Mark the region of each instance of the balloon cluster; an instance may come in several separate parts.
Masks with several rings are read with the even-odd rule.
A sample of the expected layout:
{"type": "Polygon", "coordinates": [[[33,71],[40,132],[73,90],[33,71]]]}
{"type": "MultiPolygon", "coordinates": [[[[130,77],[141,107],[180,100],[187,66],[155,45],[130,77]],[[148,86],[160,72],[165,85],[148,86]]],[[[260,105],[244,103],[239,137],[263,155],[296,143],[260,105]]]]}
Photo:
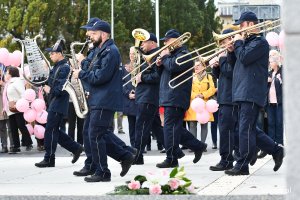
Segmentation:
{"type": "Polygon", "coordinates": [[[36,94],[34,90],[32,89],[27,89],[24,94],[23,97],[16,102],[16,107],[19,112],[24,112],[23,116],[26,121],[29,122],[26,126],[30,134],[32,135],[34,134],[36,138],[41,139],[45,138],[44,137],[45,128],[42,126],[37,124],[33,127],[30,123],[31,123],[35,121],[41,124],[45,124],[47,121],[48,112],[47,114],[46,108],[45,101],[42,99],[36,98],[36,94]]]}
{"type": "Polygon", "coordinates": [[[12,66],[16,67],[20,66],[22,59],[22,55],[21,51],[17,50],[12,53],[11,53],[5,48],[0,48],[0,63],[4,64],[6,66],[12,66]]]}
{"type": "Polygon", "coordinates": [[[284,47],[284,43],[285,33],[283,30],[278,34],[275,32],[268,32],[266,35],[266,39],[268,42],[270,46],[275,47],[279,47],[282,51],[284,47]]]}
{"type": "Polygon", "coordinates": [[[216,112],[218,109],[219,105],[216,100],[211,99],[206,102],[202,99],[200,98],[195,98],[191,103],[191,107],[196,113],[196,118],[199,123],[204,124],[208,123],[208,122],[210,118],[210,114],[216,112]]]}

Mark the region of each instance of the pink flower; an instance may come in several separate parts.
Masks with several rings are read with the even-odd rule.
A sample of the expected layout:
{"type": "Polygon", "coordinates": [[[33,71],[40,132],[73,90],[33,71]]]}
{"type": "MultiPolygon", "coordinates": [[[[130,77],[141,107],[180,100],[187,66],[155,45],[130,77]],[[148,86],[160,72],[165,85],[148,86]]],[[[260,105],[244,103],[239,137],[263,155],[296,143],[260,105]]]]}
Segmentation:
{"type": "Polygon", "coordinates": [[[161,186],[158,184],[153,184],[155,185],[151,185],[149,188],[149,191],[150,195],[158,195],[162,193],[161,186]]]}
{"type": "Polygon", "coordinates": [[[128,184],[128,188],[132,190],[135,190],[140,189],[140,182],[138,181],[133,180],[128,184]]]}
{"type": "Polygon", "coordinates": [[[195,193],[195,187],[193,185],[189,185],[191,186],[187,187],[188,192],[192,193],[191,194],[195,193]]]}
{"type": "Polygon", "coordinates": [[[169,182],[168,182],[171,189],[171,190],[175,190],[179,187],[180,183],[180,181],[178,179],[174,178],[172,180],[171,178],[169,182]]]}

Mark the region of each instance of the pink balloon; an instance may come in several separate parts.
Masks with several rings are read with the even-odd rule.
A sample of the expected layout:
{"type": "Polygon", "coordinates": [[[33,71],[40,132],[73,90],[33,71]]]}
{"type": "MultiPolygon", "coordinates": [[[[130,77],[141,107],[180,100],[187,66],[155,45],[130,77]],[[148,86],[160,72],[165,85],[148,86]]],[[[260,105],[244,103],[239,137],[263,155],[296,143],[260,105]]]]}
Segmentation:
{"type": "Polygon", "coordinates": [[[204,124],[208,123],[208,122],[210,118],[210,113],[206,110],[204,110],[204,111],[200,113],[196,113],[196,118],[199,123],[204,124]]]}
{"type": "Polygon", "coordinates": [[[12,55],[11,66],[17,67],[20,66],[22,58],[22,54],[21,51],[17,50],[13,52],[12,55]]]}
{"type": "Polygon", "coordinates": [[[44,137],[45,132],[45,128],[43,126],[39,125],[35,125],[34,128],[34,133],[35,137],[39,139],[43,139],[44,137]]]}
{"type": "Polygon", "coordinates": [[[20,112],[26,112],[29,108],[29,102],[25,99],[22,98],[20,99],[16,102],[16,109],[20,112]]]}
{"type": "Polygon", "coordinates": [[[24,94],[24,98],[30,102],[34,101],[35,97],[36,99],[36,94],[34,90],[32,89],[26,89],[24,94]]]}
{"type": "Polygon", "coordinates": [[[12,57],[12,53],[9,53],[9,54],[6,60],[4,60],[3,64],[6,66],[10,66],[12,63],[13,58],[12,57]]]}
{"type": "Polygon", "coordinates": [[[45,110],[46,104],[45,106],[45,101],[41,99],[36,99],[31,103],[31,107],[37,111],[37,112],[41,112],[44,108],[45,110]]]}
{"type": "Polygon", "coordinates": [[[270,46],[275,47],[279,45],[279,35],[277,33],[273,32],[269,32],[268,34],[267,32],[266,39],[268,42],[270,46]]]}
{"type": "Polygon", "coordinates": [[[281,51],[282,49],[283,51],[284,47],[285,34],[284,30],[282,30],[279,35],[279,47],[281,51]]]}
{"type": "Polygon", "coordinates": [[[33,109],[28,109],[23,115],[25,120],[30,123],[34,121],[35,121],[36,117],[36,111],[33,109]]]}
{"type": "Polygon", "coordinates": [[[36,117],[36,121],[41,124],[43,124],[47,123],[48,112],[44,110],[42,110],[42,111],[37,113],[36,117]]]}
{"type": "Polygon", "coordinates": [[[0,48],[0,63],[4,64],[6,60],[7,60],[9,55],[9,51],[5,48],[0,48]]]}
{"type": "Polygon", "coordinates": [[[30,135],[33,135],[34,133],[34,129],[31,124],[26,124],[27,129],[30,135]]]}
{"type": "Polygon", "coordinates": [[[199,98],[194,98],[196,99],[192,100],[191,104],[191,108],[197,113],[199,113],[203,111],[204,109],[205,111],[205,101],[203,99],[199,98]]]}
{"type": "Polygon", "coordinates": [[[210,99],[212,100],[208,100],[206,103],[206,110],[211,113],[213,113],[217,111],[219,106],[219,105],[216,100],[210,99]]]}

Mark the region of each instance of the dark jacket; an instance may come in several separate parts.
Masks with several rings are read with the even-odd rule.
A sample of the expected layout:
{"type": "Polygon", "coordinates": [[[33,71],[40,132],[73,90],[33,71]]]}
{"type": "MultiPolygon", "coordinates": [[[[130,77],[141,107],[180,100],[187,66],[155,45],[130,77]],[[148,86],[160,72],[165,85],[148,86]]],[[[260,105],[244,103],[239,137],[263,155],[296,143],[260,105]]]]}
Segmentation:
{"type": "Polygon", "coordinates": [[[63,59],[55,64],[53,68],[50,72],[49,78],[47,84],[51,87],[50,92],[48,96],[49,97],[48,102],[49,106],[48,107],[48,111],[50,111],[60,113],[66,116],[67,116],[68,112],[69,99],[69,95],[66,91],[62,91],[63,86],[65,83],[68,77],[70,71],[70,67],[66,59],[63,59]]]}
{"type": "MultiPolygon", "coordinates": [[[[130,83],[123,87],[123,114],[127,115],[136,116],[137,110],[137,106],[135,100],[136,99],[129,99],[129,93],[130,95],[131,91],[135,91],[135,87],[130,83]]],[[[131,76],[127,76],[123,81],[123,84],[128,82],[131,78],[131,76]]],[[[127,75],[128,73],[124,66],[123,69],[123,77],[127,75]]]]}
{"type": "Polygon", "coordinates": [[[214,67],[213,69],[213,73],[218,80],[218,84],[217,101],[220,104],[232,105],[232,82],[233,72],[234,66],[236,59],[234,52],[230,53],[228,53],[226,57],[220,57],[219,62],[219,67],[214,67]]]}
{"type": "MultiPolygon", "coordinates": [[[[81,65],[81,69],[84,70],[88,70],[89,66],[90,68],[90,63],[91,63],[93,58],[95,54],[96,49],[95,47],[91,49],[90,49],[87,54],[87,56],[83,61],[82,59],[81,65]]],[[[84,88],[85,92],[89,92],[89,85],[87,81],[81,80],[82,82],[82,84],[84,88]]]]}
{"type": "MultiPolygon", "coordinates": [[[[276,82],[275,83],[275,86],[277,102],[278,104],[282,104],[282,98],[283,100],[282,95],[283,97],[282,90],[282,78],[283,80],[282,72],[282,68],[280,67],[275,75],[274,79],[272,81],[276,82]],[[277,77],[280,76],[280,79],[277,77]],[[280,80],[281,78],[281,82],[280,80]]],[[[271,82],[269,82],[268,85],[268,95],[270,90],[271,84],[271,82]]],[[[273,71],[272,69],[269,73],[269,77],[272,78],[272,75],[273,71]]],[[[269,102],[269,94],[268,96],[268,104],[269,102]]]]}
{"type": "MultiPolygon", "coordinates": [[[[152,67],[143,72],[141,78],[142,82],[139,83],[136,88],[136,102],[139,103],[147,103],[155,105],[158,107],[159,99],[159,90],[160,76],[158,68],[154,63],[152,67]]],[[[145,63],[145,64],[141,66],[141,71],[148,67],[148,63],[145,63]]],[[[158,50],[160,48],[155,48],[147,53],[148,55],[158,50]]],[[[156,57],[154,57],[151,61],[151,63],[155,62],[156,61],[156,57]]]]}
{"type": "MultiPolygon", "coordinates": [[[[162,57],[162,65],[160,70],[162,70],[161,75],[159,99],[159,106],[164,106],[179,107],[185,110],[189,109],[191,92],[192,82],[192,78],[183,84],[174,89],[169,87],[169,81],[180,74],[193,66],[193,61],[190,61],[180,66],[175,63],[176,58],[185,54],[189,52],[186,47],[181,47],[176,49],[169,55],[162,57]]],[[[172,84],[173,86],[185,79],[192,76],[194,70],[190,70],[189,72],[182,76],[174,82],[172,84]]],[[[185,57],[179,61],[187,60],[191,58],[190,56],[185,57]]]]}
{"type": "Polygon", "coordinates": [[[105,42],[101,48],[97,48],[95,53],[96,59],[93,59],[91,65],[89,69],[81,70],[79,74],[79,78],[89,84],[89,96],[88,101],[90,109],[105,109],[113,111],[121,111],[123,106],[122,103],[122,70],[120,53],[113,40],[110,39],[105,42]]]}
{"type": "Polygon", "coordinates": [[[235,49],[234,51],[237,58],[234,68],[233,75],[233,101],[235,102],[244,101],[249,102],[253,102],[262,107],[266,104],[267,92],[268,65],[269,59],[269,45],[265,38],[261,36],[252,35],[243,42],[242,40],[237,40],[234,45],[235,49]]]}

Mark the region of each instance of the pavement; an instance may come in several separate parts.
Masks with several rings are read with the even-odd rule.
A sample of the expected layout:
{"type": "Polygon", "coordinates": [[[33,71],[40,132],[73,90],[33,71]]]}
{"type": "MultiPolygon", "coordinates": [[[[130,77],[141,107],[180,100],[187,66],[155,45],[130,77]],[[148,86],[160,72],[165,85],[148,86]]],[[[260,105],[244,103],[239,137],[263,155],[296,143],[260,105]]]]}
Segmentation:
{"type": "MultiPolygon", "coordinates": [[[[37,152],[36,145],[32,151],[26,152],[24,148],[21,149],[21,153],[14,155],[4,154],[0,154],[0,199],[105,199],[116,199],[120,200],[139,199],[147,200],[162,199],[243,199],[285,199],[286,194],[290,192],[287,186],[285,178],[286,174],[286,163],[285,161],[279,171],[275,172],[273,170],[274,163],[272,157],[269,155],[262,159],[258,159],[255,165],[250,167],[250,175],[246,176],[228,176],[221,172],[214,172],[209,170],[209,166],[216,164],[220,158],[218,150],[213,150],[210,135],[207,139],[208,146],[208,150],[197,164],[193,164],[194,154],[184,149],[186,156],[179,160],[180,166],[184,166],[188,178],[192,180],[193,184],[198,187],[196,195],[172,196],[167,195],[163,196],[116,196],[107,194],[113,191],[115,186],[124,184],[126,181],[131,180],[138,174],[143,175],[148,171],[159,170],[154,166],[165,159],[165,155],[160,153],[156,147],[156,141],[152,139],[152,151],[148,151],[144,158],[145,165],[133,165],[128,173],[124,178],[119,176],[121,169],[120,164],[112,159],[108,158],[108,164],[112,174],[112,181],[108,183],[86,183],[82,177],[77,177],[73,176],[73,171],[81,169],[84,163],[85,157],[83,154],[75,164],[71,163],[72,158],[71,153],[60,147],[58,147],[56,155],[56,166],[53,168],[36,168],[33,164],[43,159],[43,152],[37,152]]],[[[126,134],[116,134],[129,145],[129,138],[127,129],[128,125],[125,117],[122,123],[126,134]]]]}

